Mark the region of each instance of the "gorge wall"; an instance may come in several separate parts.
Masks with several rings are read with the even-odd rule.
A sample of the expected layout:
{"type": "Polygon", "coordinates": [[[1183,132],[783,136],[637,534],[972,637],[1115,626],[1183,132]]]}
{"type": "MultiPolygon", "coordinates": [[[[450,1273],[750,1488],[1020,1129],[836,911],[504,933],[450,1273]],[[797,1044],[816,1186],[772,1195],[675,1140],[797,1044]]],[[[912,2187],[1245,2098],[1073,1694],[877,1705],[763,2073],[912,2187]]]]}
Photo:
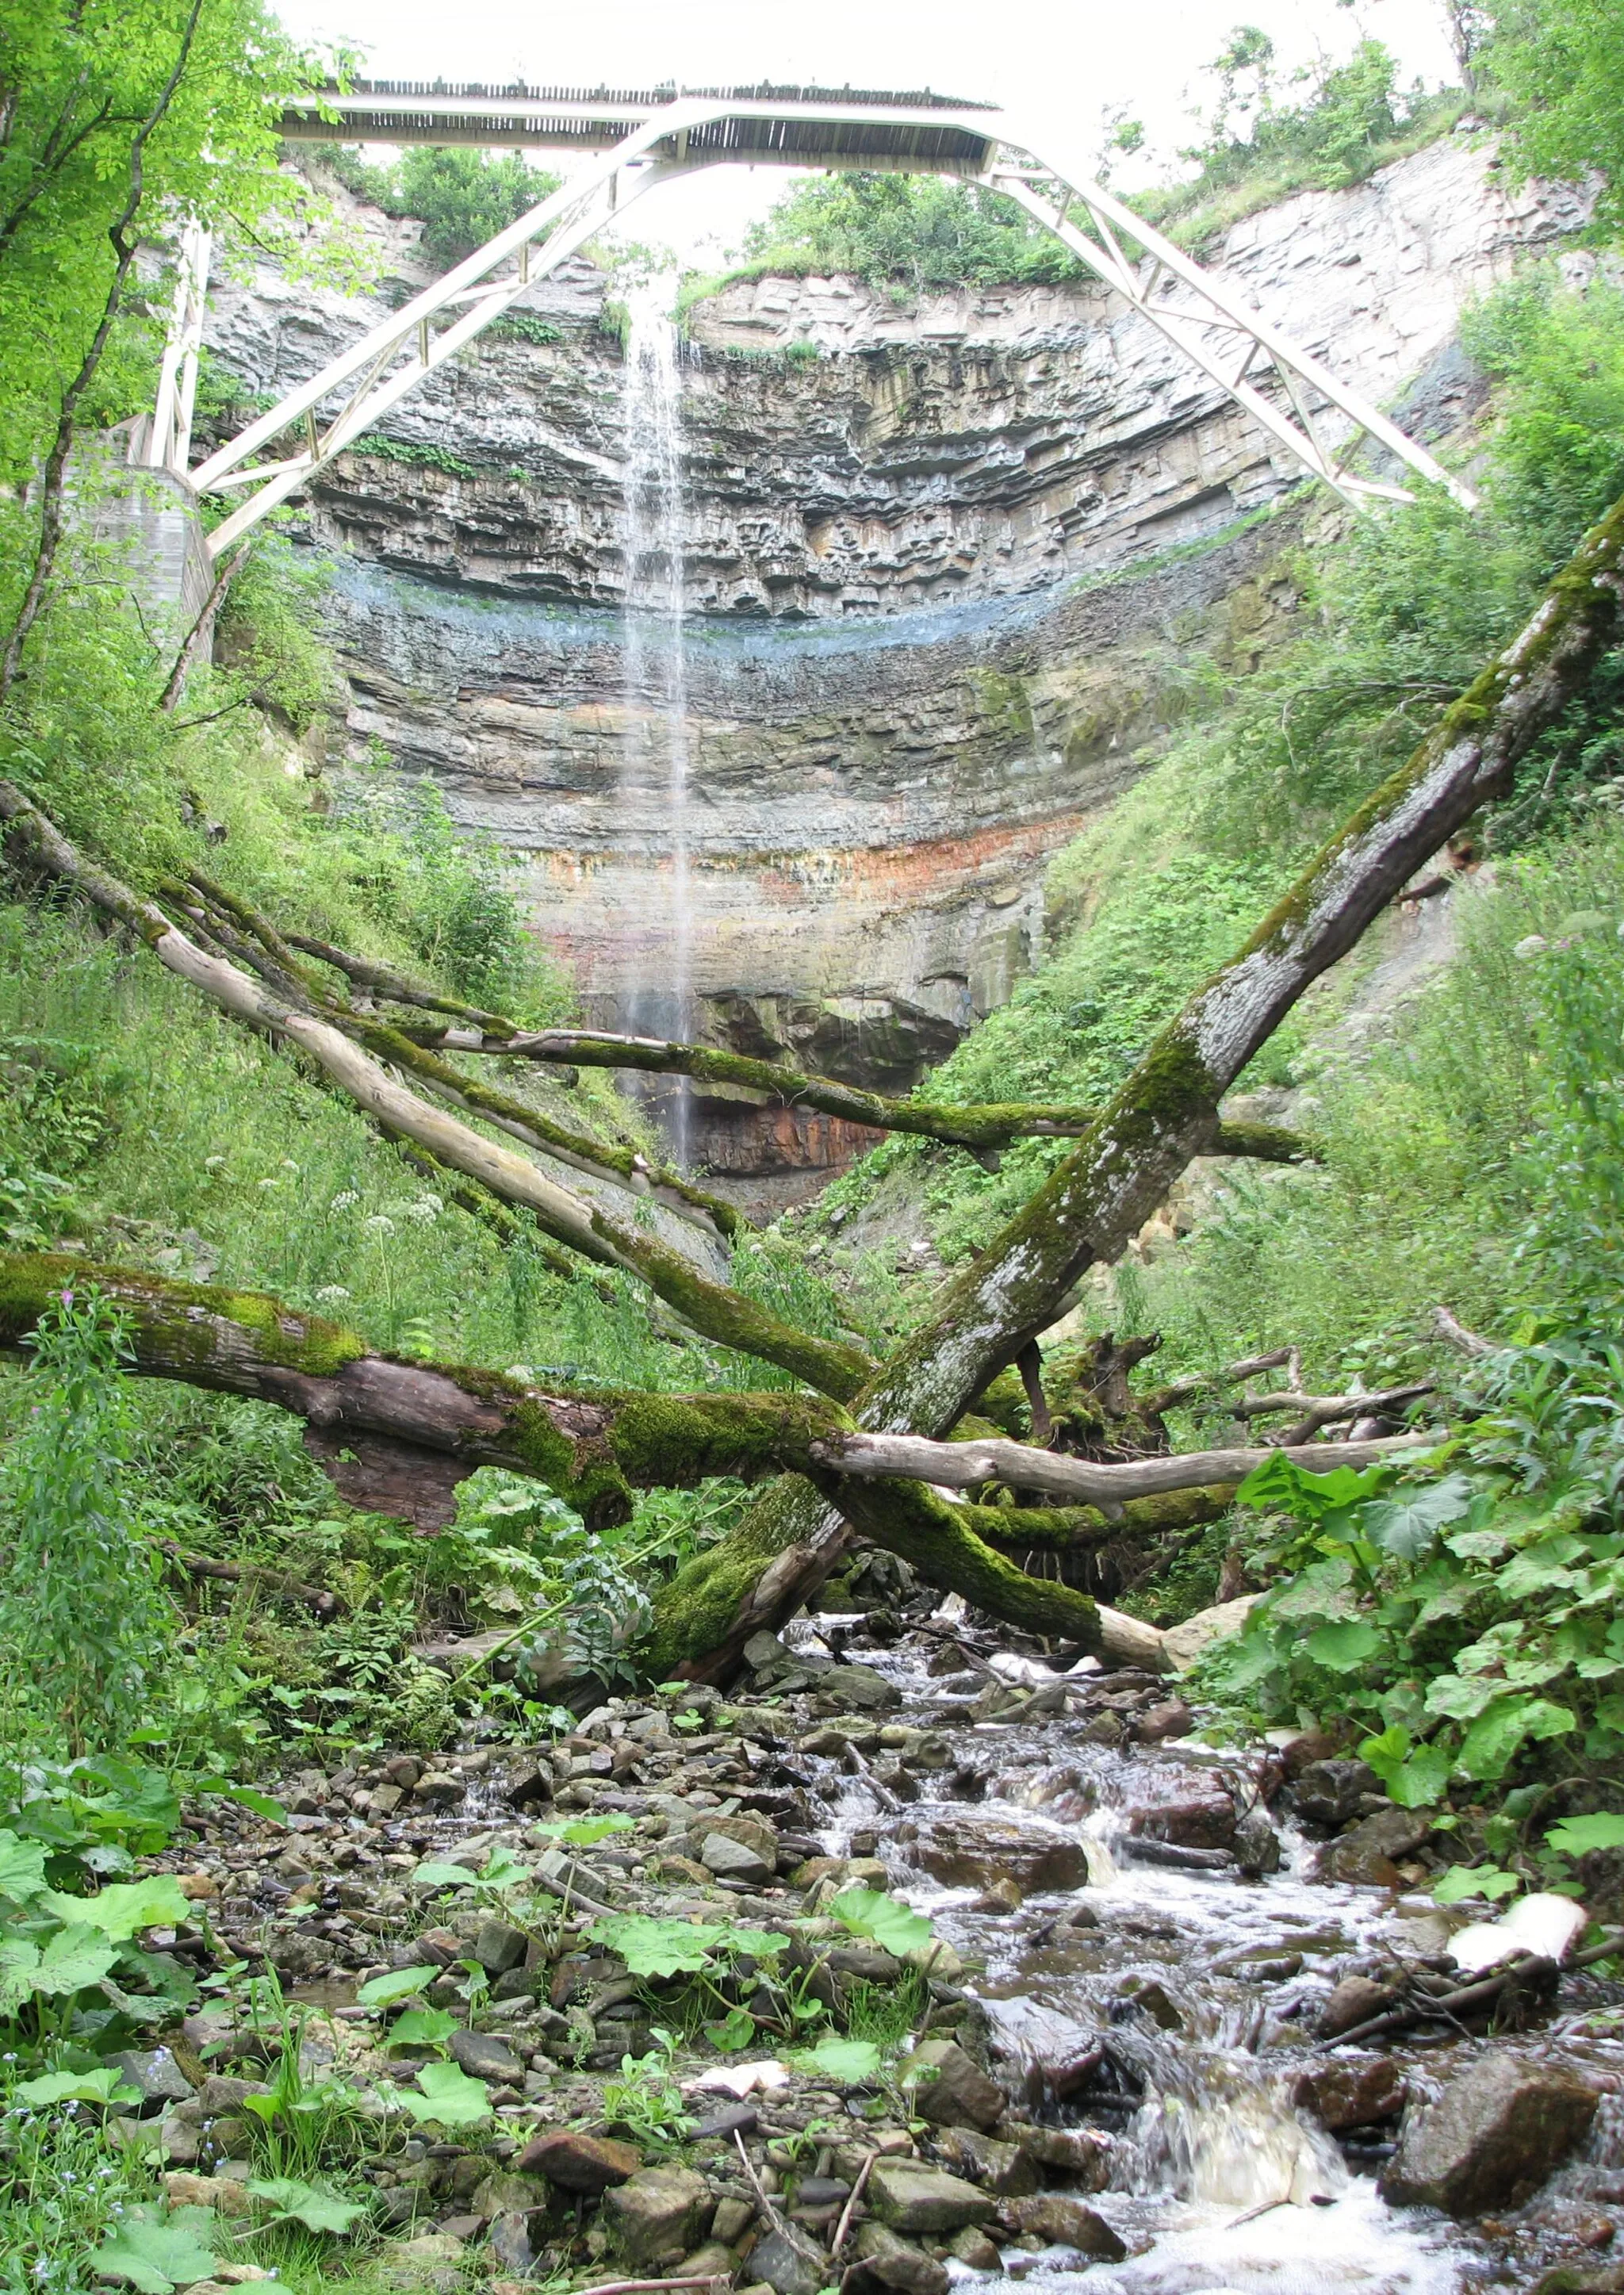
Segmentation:
{"type": "MultiPolygon", "coordinates": [[[[1259,430],[1107,290],[1083,286],[971,289],[904,303],[846,279],[739,282],[695,310],[683,380],[693,981],[715,1039],[902,1090],[1009,990],[1042,937],[1044,861],[1115,796],[1176,719],[1194,680],[1247,670],[1285,628],[1294,601],[1286,562],[1304,516],[1326,515],[1259,430]]],[[[389,417],[387,435],[341,458],[312,494],[301,530],[332,564],[331,626],[348,682],[351,754],[381,744],[404,774],[433,776],[458,821],[513,853],[534,927],[575,971],[589,1014],[613,1023],[630,984],[669,967],[668,834],[659,792],[624,784],[625,739],[654,699],[627,687],[624,638],[624,358],[597,270],[576,262],[389,417]]],[[[1502,186],[1482,139],[1456,135],[1344,192],[1304,194],[1235,226],[1208,258],[1274,320],[1424,438],[1454,429],[1477,404],[1477,382],[1453,342],[1465,302],[1584,220],[1577,193],[1502,186]]],[[[420,284],[411,226],[361,211],[379,242],[382,278],[370,298],[314,294],[269,271],[216,290],[210,347],[252,391],[282,391],[420,284]]],[[[854,1145],[812,1120],[710,1099],[699,1110],[698,1153],[739,1176],[825,1166],[854,1145]]]]}

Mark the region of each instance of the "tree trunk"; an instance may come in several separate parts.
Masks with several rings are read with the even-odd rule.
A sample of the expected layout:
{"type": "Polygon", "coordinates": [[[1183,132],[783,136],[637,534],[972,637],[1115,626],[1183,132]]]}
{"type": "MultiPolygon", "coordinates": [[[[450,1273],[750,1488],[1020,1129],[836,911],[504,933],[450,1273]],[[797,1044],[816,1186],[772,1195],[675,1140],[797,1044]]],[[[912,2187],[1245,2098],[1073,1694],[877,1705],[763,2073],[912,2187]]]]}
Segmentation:
{"type": "MultiPolygon", "coordinates": [[[[859,1425],[874,1433],[947,1435],[995,1375],[1063,1312],[1073,1286],[1093,1263],[1114,1262],[1195,1155],[1210,1151],[1221,1097],[1305,991],[1348,951],[1415,871],[1487,801],[1506,792],[1515,764],[1583,688],[1616,631],[1624,550],[1624,499],[1587,535],[1523,629],[1450,707],[1407,762],[1366,799],[1256,932],[1157,1038],[1086,1136],[969,1270],[939,1295],[935,1311],[848,1405],[859,1425]]],[[[805,1485],[768,1494],[729,1540],[680,1574],[656,1603],[656,1646],[674,1647],[690,1597],[690,1576],[702,1567],[714,1587],[736,1580],[752,1618],[779,1625],[817,1588],[824,1504],[805,1485]],[[808,1558],[775,1602],[758,1599],[748,1564],[775,1535],[808,1558]]],[[[831,1484],[841,1514],[877,1543],[915,1556],[934,1582],[951,1583],[909,1486],[831,1484]]],[[[718,1639],[686,1658],[683,1670],[708,1678],[726,1675],[739,1635],[706,1612],[718,1639]]]]}

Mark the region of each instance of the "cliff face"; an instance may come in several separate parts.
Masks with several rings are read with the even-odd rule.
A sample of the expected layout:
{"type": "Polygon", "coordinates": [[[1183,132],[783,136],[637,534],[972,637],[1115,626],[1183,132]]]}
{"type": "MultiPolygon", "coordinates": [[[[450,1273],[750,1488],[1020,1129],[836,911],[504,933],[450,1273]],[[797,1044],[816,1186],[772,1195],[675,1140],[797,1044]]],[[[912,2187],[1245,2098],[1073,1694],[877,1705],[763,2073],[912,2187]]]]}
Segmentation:
{"type": "MultiPolygon", "coordinates": [[[[1293,602],[1283,556],[1298,534],[1294,468],[1114,296],[1086,288],[976,289],[904,306],[849,280],[740,282],[697,310],[683,378],[690,870],[695,982],[716,1036],[901,1090],[1008,990],[1041,935],[1043,861],[1116,793],[1173,720],[1198,663],[1244,671],[1278,634],[1293,602]]],[[[572,965],[595,1017],[623,1011],[629,986],[670,976],[670,827],[658,770],[624,783],[629,732],[657,763],[666,736],[652,690],[628,690],[622,617],[625,393],[620,342],[603,324],[601,275],[580,263],[534,290],[521,337],[489,338],[396,411],[383,451],[344,456],[310,501],[306,531],[333,559],[332,625],[352,688],[349,736],[439,781],[457,819],[513,851],[536,928],[572,965]]],[[[1583,219],[1574,194],[1500,190],[1486,152],[1453,139],[1347,192],[1305,195],[1236,227],[1215,261],[1266,313],[1424,436],[1452,429],[1473,404],[1474,379],[1450,345],[1463,303],[1583,219]]],[[[216,291],[211,346],[255,390],[280,390],[308,373],[417,282],[410,230],[375,219],[394,281],[367,301],[311,295],[269,274],[216,291]]],[[[820,1165],[852,1144],[705,1104],[698,1148],[733,1168],[820,1165]]]]}

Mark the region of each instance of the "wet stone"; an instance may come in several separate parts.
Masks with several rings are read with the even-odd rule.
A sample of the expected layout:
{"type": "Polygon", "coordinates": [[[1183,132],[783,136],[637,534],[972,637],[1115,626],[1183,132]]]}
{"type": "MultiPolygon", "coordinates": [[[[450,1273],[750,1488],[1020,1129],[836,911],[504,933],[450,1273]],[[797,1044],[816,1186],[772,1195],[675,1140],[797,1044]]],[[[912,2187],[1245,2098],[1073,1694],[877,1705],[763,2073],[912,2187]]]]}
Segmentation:
{"type": "Polygon", "coordinates": [[[1391,2008],[1398,1997],[1398,1989],[1359,1974],[1343,1978],[1334,1988],[1320,2010],[1317,2029],[1321,2038],[1333,2038],[1352,2030],[1391,2008]]]}
{"type": "Polygon", "coordinates": [[[518,2156],[515,2165],[522,2172],[542,2176],[559,2188],[595,2196],[626,2181],[642,2167],[641,2154],[632,2144],[570,2129],[551,2129],[535,2137],[518,2156]]]}
{"type": "Polygon", "coordinates": [[[954,1886],[985,1888],[1007,1877],[1028,1894],[1076,1889],[1088,1884],[1087,1852],[1080,1840],[1040,1834],[993,1817],[955,1814],[939,1819],[916,1850],[919,1863],[935,1878],[954,1886]]]}
{"type": "Polygon", "coordinates": [[[1105,2218],[1083,2201],[1069,2194],[1047,2193],[1007,2201],[1000,2210],[1001,2219],[1013,2229],[1104,2260],[1122,2260],[1127,2254],[1126,2246],[1105,2218]]]}
{"type": "Polygon", "coordinates": [[[700,1862],[706,1874],[757,1886],[772,1881],[776,1867],[756,1848],[719,1832],[711,1832],[706,1834],[700,1850],[700,1862]]]}
{"type": "Polygon", "coordinates": [[[867,2194],[873,2215],[894,2230],[904,2233],[949,2234],[969,2225],[985,2222],[995,2211],[992,2199],[959,2177],[912,2160],[877,2160],[870,2174],[867,2194]]]}
{"type": "Polygon", "coordinates": [[[1402,2127],[1398,2151],[1382,2178],[1381,2190],[1391,2205],[1433,2205],[1457,2217],[1517,2207],[1535,2191],[1585,2136],[1598,2107],[1597,2091],[1559,2065],[1528,2062],[1507,2052],[1494,2052],[1458,2072],[1432,2103],[1410,2110],[1402,2127]]]}
{"type": "Polygon", "coordinates": [[[490,2260],[501,2269],[521,2277],[528,2275],[537,2255],[532,2242],[527,2219],[523,2214],[501,2214],[491,2225],[487,2245],[490,2260]]]}
{"type": "Polygon", "coordinates": [[[913,2087],[914,2108],[919,2118],[936,2125],[990,2128],[1001,2116],[1008,2103],[1005,2093],[956,2042],[946,2039],[927,2039],[915,2048],[898,2068],[898,2079],[913,2087]]]}
{"type": "Polygon", "coordinates": [[[1032,2159],[1014,2143],[1002,2142],[975,2128],[943,2128],[934,2140],[943,2165],[1000,2198],[1029,2195],[1038,2190],[1039,2177],[1032,2159]]]}
{"type": "Polygon", "coordinates": [[[460,2069],[472,2077],[489,2082],[510,2084],[522,2080],[526,2066],[509,2042],[497,2035],[460,2030],[451,2035],[446,2044],[448,2052],[460,2069]]]}
{"type": "Polygon", "coordinates": [[[1299,2072],[1292,2091],[1293,2103],[1314,2114],[1331,2133],[1367,2126],[1395,2117],[1404,2105],[1408,2087],[1401,2069],[1391,2059],[1383,2056],[1365,2060],[1351,2057],[1330,2058],[1299,2072]]]}
{"type": "Polygon", "coordinates": [[[145,2051],[127,2050],[111,2059],[124,2079],[139,2090],[147,2102],[189,2102],[193,2095],[192,2087],[169,2048],[159,2048],[145,2051]]]}
{"type": "Polygon", "coordinates": [[[862,2225],[856,2242],[856,2253],[862,2269],[855,2275],[861,2287],[865,2282],[897,2291],[897,2295],[946,2295],[951,2275],[945,2266],[876,2221],[862,2225]]]}
{"type": "Polygon", "coordinates": [[[691,2249],[708,2227],[713,2198],[703,2178],[687,2168],[644,2167],[624,2184],[605,2193],[604,2217],[614,2244],[627,2264],[648,2265],[679,2258],[691,2249]]]}
{"type": "Polygon", "coordinates": [[[771,2231],[751,2250],[747,2267],[754,2279],[775,2291],[775,2295],[817,2295],[825,2275],[809,2250],[779,2231],[771,2231]]]}
{"type": "Polygon", "coordinates": [[[1402,1886],[1402,1879],[1396,1870],[1396,1859],[1408,1856],[1425,1841],[1432,1826],[1428,1815],[1392,1807],[1352,1824],[1320,1852],[1316,1867],[1317,1880],[1353,1885],[1402,1886]]]}
{"type": "Polygon", "coordinates": [[[1296,1774],[1296,1797],[1299,1812],[1307,1821],[1334,1829],[1344,1826],[1360,1815],[1363,1798],[1381,1789],[1376,1773],[1362,1761],[1346,1757],[1311,1760],[1296,1774]]]}

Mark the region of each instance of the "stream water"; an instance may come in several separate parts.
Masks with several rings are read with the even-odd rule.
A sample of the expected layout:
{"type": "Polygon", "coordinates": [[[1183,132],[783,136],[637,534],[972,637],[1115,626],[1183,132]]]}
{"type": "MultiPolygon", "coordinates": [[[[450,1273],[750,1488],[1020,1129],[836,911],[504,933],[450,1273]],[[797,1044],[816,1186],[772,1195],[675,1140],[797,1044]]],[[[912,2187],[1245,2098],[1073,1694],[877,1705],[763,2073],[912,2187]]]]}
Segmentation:
{"type": "MultiPolygon", "coordinates": [[[[904,1691],[903,1721],[928,1725],[950,1755],[906,1801],[873,1774],[822,1765],[828,1850],[880,1856],[894,1888],[985,1974],[975,1979],[999,2075],[1043,2119],[1109,2131],[1110,2181],[1093,2201],[1131,2250],[1125,2263],[1057,2270],[1055,2256],[1005,2254],[1006,2271],[1030,2288],[1112,2295],[1453,2295],[1486,2283],[1526,2288],[1536,2273],[1506,2269],[1506,2254],[1431,2210],[1384,2206],[1375,2183],[1392,2123],[1336,2141],[1291,2100],[1291,2081],[1306,2059],[1301,2035],[1351,1960],[1370,1954],[1437,1951],[1445,1923],[1427,1898],[1313,1881],[1314,1846],[1279,1820],[1280,1867],[1267,1878],[1141,1862],[1145,1811],[1192,1805],[1216,1785],[1261,1824],[1266,1762],[1184,1738],[1120,1750],[1091,1741],[1083,1712],[1015,1724],[970,1717],[985,1677],[934,1679],[925,1669],[929,1645],[861,1654],[904,1691]],[[1026,1880],[1017,1911],[985,1909],[986,1862],[963,1884],[979,1850],[994,1869],[1026,1880]],[[1085,1866],[1083,1885],[1057,1885],[1085,1866]]],[[[1624,2157],[1616,2104],[1606,2099],[1584,2155],[1547,2186],[1558,2215],[1612,2199],[1624,2157]]],[[[1562,2052],[1604,2088],[1619,2085],[1624,2046],[1570,2017],[1562,2052]]],[[[1396,2047],[1413,2095],[1462,2068],[1456,2047],[1396,2047]]],[[[820,1618],[790,1629],[806,1642],[863,1628],[861,1619],[820,1618]]],[[[1548,2053],[1548,2035],[1513,2045],[1548,2053]]]]}
{"type": "MultiPolygon", "coordinates": [[[[644,838],[665,913],[650,919],[623,999],[623,1024],[634,1032],[685,1040],[691,1033],[693,923],[689,877],[689,739],[683,562],[684,540],[681,344],[668,309],[670,282],[657,277],[632,290],[625,361],[624,731],[620,788],[627,816],[644,838]]],[[[686,1082],[679,1078],[659,1087],[657,1103],[673,1154],[680,1164],[688,1162],[689,1101],[686,1082]]]]}

